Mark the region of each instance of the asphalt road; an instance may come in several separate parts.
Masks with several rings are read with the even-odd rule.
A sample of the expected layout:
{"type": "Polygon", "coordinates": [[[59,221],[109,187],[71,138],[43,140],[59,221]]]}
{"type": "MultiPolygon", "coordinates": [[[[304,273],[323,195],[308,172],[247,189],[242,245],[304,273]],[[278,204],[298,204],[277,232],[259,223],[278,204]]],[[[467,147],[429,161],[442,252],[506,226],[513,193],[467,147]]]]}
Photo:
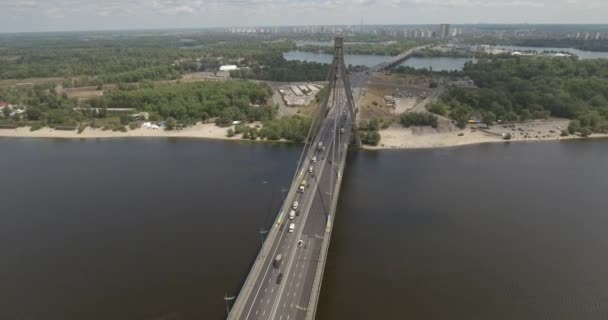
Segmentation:
{"type": "Polygon", "coordinates": [[[322,242],[325,231],[332,187],[336,184],[338,164],[345,158],[345,153],[351,128],[350,114],[344,110],[346,100],[343,94],[323,121],[320,128],[319,139],[325,147],[324,152],[312,147],[299,175],[298,184],[306,180],[306,191],[297,193],[285,200],[292,204],[297,200],[299,204],[296,217],[289,221],[288,212],[281,212],[279,218],[272,228],[278,228],[278,233],[266,255],[257,258],[262,260],[260,272],[256,279],[242,308],[234,319],[303,319],[306,313],[322,242]],[[282,262],[277,268],[272,264],[279,253],[282,257],[282,262]],[[293,232],[288,231],[291,223],[295,225],[293,232]],[[279,274],[283,274],[281,283],[277,281],[279,274]],[[310,166],[314,167],[312,175],[308,170],[310,166]],[[319,160],[312,164],[313,156],[319,160]],[[345,133],[341,133],[339,128],[345,128],[345,133]],[[302,239],[302,245],[298,246],[298,241],[302,239]]]}
{"type": "MultiPolygon", "coordinates": [[[[290,205],[297,201],[298,205],[296,218],[289,220],[289,207],[284,205],[255,263],[235,305],[235,309],[230,314],[228,319],[259,319],[288,320],[305,318],[317,267],[320,257],[321,247],[327,226],[327,217],[329,209],[333,194],[332,190],[337,185],[336,180],[341,178],[338,173],[341,162],[345,161],[352,128],[351,114],[346,109],[346,97],[343,91],[330,105],[334,106],[322,122],[317,137],[303,161],[295,183],[285,201],[290,205]],[[293,192],[305,180],[306,188],[304,192],[293,192]],[[278,266],[273,263],[278,254],[283,258],[278,266]],[[325,150],[314,148],[320,140],[325,150]],[[291,232],[289,227],[293,222],[294,228],[291,232]],[[316,163],[312,162],[313,157],[317,159],[316,163]],[[312,173],[307,169],[312,166],[312,173]],[[277,279],[282,275],[281,282],[277,279]]],[[[360,97],[370,78],[370,72],[357,72],[349,75],[353,94],[360,97]]],[[[371,71],[384,68],[382,63],[371,71]]]]}

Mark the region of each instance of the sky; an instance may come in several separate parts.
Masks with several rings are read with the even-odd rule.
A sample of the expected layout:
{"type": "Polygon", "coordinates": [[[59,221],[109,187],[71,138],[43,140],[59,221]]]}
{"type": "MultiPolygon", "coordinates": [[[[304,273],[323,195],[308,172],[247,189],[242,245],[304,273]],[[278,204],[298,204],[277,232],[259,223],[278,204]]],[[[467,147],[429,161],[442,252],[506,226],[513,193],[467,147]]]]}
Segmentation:
{"type": "Polygon", "coordinates": [[[583,24],[608,23],[608,0],[377,0],[0,0],[0,32],[19,32],[144,29],[193,28],[247,26],[359,24],[362,18],[366,24],[504,23],[545,23],[558,24],[579,23],[583,24]]]}

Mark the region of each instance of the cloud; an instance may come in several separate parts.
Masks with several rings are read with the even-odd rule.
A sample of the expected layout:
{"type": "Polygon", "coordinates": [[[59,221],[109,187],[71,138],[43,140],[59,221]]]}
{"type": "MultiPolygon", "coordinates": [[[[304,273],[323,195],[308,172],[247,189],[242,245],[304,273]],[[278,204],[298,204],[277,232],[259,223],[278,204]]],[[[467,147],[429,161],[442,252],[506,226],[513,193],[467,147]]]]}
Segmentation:
{"type": "Polygon", "coordinates": [[[16,30],[48,29],[47,25],[52,25],[56,28],[81,29],[94,29],[100,26],[107,28],[148,28],[261,25],[353,24],[357,23],[362,16],[371,23],[386,23],[391,24],[406,23],[475,22],[480,19],[491,22],[590,23],[605,22],[605,14],[608,9],[608,0],[0,0],[0,31],[16,30]],[[18,24],[8,21],[18,20],[18,24]]]}
{"type": "Polygon", "coordinates": [[[547,5],[542,1],[510,1],[492,0],[488,1],[474,0],[394,0],[392,4],[396,6],[415,7],[461,7],[465,8],[476,7],[530,7],[541,8],[547,5]]]}

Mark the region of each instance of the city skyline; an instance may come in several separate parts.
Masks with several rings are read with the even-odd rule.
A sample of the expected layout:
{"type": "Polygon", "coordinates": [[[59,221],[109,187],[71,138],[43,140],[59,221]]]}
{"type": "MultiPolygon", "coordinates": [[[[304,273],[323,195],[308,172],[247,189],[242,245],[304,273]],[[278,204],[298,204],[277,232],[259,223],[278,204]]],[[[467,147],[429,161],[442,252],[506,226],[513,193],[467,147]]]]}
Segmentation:
{"type": "Polygon", "coordinates": [[[359,25],[362,18],[364,24],[434,24],[445,23],[460,24],[493,23],[516,24],[522,23],[537,24],[598,24],[606,22],[604,18],[608,10],[608,3],[597,0],[560,0],[556,1],[542,0],[515,1],[495,0],[486,1],[464,0],[439,1],[435,0],[359,0],[355,1],[325,0],[300,1],[290,0],[232,0],[228,1],[178,0],[135,0],[127,3],[116,0],[97,1],[87,0],[19,0],[14,2],[0,1],[0,31],[5,32],[25,32],[103,30],[199,28],[247,26],[330,25],[359,25]]]}

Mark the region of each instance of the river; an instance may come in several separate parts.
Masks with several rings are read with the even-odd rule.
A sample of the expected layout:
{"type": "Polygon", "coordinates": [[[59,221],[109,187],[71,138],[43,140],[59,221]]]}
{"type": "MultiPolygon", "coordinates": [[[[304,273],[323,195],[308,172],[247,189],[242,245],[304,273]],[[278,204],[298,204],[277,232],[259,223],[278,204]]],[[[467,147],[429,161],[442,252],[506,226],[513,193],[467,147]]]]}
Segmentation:
{"type": "MultiPolygon", "coordinates": [[[[466,62],[471,61],[475,62],[477,59],[466,58],[444,57],[412,57],[403,62],[401,65],[419,69],[431,67],[434,71],[443,71],[462,70],[466,62]]],[[[521,47],[519,46],[497,46],[494,48],[515,51],[525,51],[529,50],[540,51],[566,51],[576,55],[581,59],[591,59],[608,58],[608,52],[596,52],[584,51],[576,49],[558,48],[521,47]]],[[[294,60],[306,61],[322,63],[331,63],[333,59],[333,54],[309,52],[295,50],[283,53],[284,58],[289,61],[294,60]]],[[[346,64],[361,65],[372,67],[377,65],[389,59],[391,57],[376,55],[363,55],[345,54],[345,60],[346,64]]],[[[317,45],[328,42],[318,42],[317,45]]]]}
{"type": "MultiPolygon", "coordinates": [[[[608,214],[608,198],[604,194],[608,187],[608,141],[493,144],[433,150],[354,152],[349,154],[317,319],[558,319],[604,319],[608,311],[608,214]]],[[[269,224],[281,201],[281,186],[287,185],[299,154],[300,146],[175,139],[44,140],[2,138],[1,144],[0,224],[0,319],[152,319],[222,319],[225,313],[224,294],[235,294],[260,246],[259,228],[269,224]]]]}
{"type": "MultiPolygon", "coordinates": [[[[401,64],[419,69],[432,67],[436,71],[462,70],[462,69],[467,61],[475,61],[474,59],[464,58],[440,57],[420,58],[412,57],[401,64]]],[[[308,61],[322,63],[331,63],[333,59],[333,54],[318,53],[299,51],[290,51],[283,54],[286,60],[293,60],[308,61]]],[[[391,57],[375,55],[359,55],[345,54],[345,60],[346,64],[361,65],[372,67],[388,60],[391,57]]]]}

